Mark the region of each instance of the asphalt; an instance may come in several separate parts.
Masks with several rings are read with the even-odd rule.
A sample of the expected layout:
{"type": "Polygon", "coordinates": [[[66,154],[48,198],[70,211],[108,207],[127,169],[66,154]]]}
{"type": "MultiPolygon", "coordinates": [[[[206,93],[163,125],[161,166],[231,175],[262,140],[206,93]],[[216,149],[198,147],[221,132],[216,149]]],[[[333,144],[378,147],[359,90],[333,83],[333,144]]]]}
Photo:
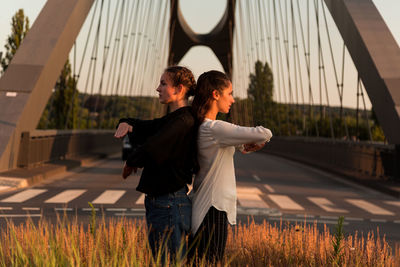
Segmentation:
{"type": "Polygon", "coordinates": [[[56,175],[61,174],[75,168],[85,166],[95,161],[106,158],[108,155],[100,154],[95,154],[91,155],[87,155],[76,158],[70,159],[59,160],[47,163],[42,164],[39,166],[34,166],[27,168],[19,168],[3,172],[0,173],[0,193],[1,193],[31,186],[46,179],[48,179],[56,175]]]}
{"type": "MultiPolygon", "coordinates": [[[[0,173],[0,193],[31,186],[44,180],[78,167],[81,167],[89,164],[94,161],[107,157],[108,156],[103,154],[101,155],[91,155],[83,156],[79,158],[60,160],[43,164],[41,165],[28,168],[20,168],[0,173]]],[[[400,199],[400,180],[389,179],[381,180],[373,180],[359,179],[355,177],[347,176],[342,176],[342,177],[369,187],[371,188],[400,199]]],[[[109,155],[113,157],[117,155],[109,155]]]]}

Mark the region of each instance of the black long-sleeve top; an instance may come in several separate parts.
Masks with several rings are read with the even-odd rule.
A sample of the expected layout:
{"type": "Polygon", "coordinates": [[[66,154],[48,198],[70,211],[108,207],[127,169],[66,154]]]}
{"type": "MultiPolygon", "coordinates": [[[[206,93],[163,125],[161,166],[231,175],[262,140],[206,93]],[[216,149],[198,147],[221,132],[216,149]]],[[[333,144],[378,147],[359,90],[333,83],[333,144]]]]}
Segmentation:
{"type": "Polygon", "coordinates": [[[127,157],[126,165],[133,167],[144,167],[139,183],[136,189],[141,192],[154,196],[174,192],[192,182],[192,175],[196,172],[198,167],[197,158],[195,121],[190,107],[183,107],[158,119],[150,120],[143,120],[127,118],[121,119],[118,123],[126,122],[133,127],[133,131],[129,135],[130,141],[134,148],[132,153],[127,157]]]}

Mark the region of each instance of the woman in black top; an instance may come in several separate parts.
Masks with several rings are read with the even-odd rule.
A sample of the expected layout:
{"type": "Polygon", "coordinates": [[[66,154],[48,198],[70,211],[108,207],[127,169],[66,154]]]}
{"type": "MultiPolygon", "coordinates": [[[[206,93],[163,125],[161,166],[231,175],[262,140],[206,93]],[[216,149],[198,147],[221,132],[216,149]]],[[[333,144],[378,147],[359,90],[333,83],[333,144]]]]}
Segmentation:
{"type": "Polygon", "coordinates": [[[144,167],[137,190],[146,194],[145,201],[146,219],[149,230],[149,242],[155,256],[158,248],[166,242],[169,252],[173,255],[184,255],[186,250],[185,243],[181,246],[181,242],[190,231],[191,221],[191,203],[187,195],[187,184],[192,184],[192,175],[198,170],[196,143],[196,132],[194,127],[195,121],[191,109],[188,105],[188,97],[193,95],[196,83],[191,71],[184,67],[173,66],[166,69],[160,80],[160,84],[157,89],[159,96],[160,103],[168,105],[170,113],[160,118],[146,121],[128,118],[121,119],[114,137],[121,138],[128,133],[134,150],[128,157],[124,167],[123,176],[125,178],[138,168],[144,167]],[[182,246],[184,251],[179,251],[182,246]]]}

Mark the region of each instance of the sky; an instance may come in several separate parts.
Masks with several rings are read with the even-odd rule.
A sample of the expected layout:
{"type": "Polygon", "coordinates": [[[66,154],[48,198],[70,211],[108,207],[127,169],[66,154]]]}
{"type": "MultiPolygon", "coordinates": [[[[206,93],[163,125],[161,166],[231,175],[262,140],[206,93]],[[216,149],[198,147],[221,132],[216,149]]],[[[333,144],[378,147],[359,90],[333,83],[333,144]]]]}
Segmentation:
{"type": "MultiPolygon", "coordinates": [[[[182,12],[186,20],[195,32],[200,33],[207,33],[214,27],[219,20],[226,6],[226,0],[180,0],[180,4],[182,12]]],[[[11,18],[19,8],[23,8],[30,20],[31,26],[46,1],[44,0],[1,0],[0,17],[0,52],[4,50],[4,46],[6,39],[10,32],[10,26],[11,18]]],[[[185,56],[179,64],[189,66],[197,77],[205,71],[212,69],[222,70],[222,67],[217,58],[208,47],[198,46],[192,48],[185,56]]],[[[398,14],[400,10],[400,0],[372,0],[378,9],[388,26],[397,42],[400,43],[400,18],[398,14]]],[[[354,99],[348,106],[354,106],[356,99],[354,99]]]]}

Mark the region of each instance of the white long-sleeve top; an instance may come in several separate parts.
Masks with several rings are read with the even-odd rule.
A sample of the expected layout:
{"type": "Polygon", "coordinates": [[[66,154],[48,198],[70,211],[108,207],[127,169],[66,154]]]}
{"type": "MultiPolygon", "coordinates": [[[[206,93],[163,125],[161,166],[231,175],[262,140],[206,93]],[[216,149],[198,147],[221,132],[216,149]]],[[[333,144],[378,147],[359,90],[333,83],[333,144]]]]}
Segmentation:
{"type": "Polygon", "coordinates": [[[244,144],[255,143],[264,143],[269,141],[272,136],[271,131],[261,126],[253,127],[242,127],[223,121],[206,119],[199,127],[198,140],[198,159],[200,167],[199,173],[195,176],[193,188],[191,193],[192,201],[192,232],[196,233],[210,207],[212,206],[221,211],[226,211],[229,224],[236,224],[236,182],[234,169],[233,156],[235,152],[235,148],[244,144]]]}

